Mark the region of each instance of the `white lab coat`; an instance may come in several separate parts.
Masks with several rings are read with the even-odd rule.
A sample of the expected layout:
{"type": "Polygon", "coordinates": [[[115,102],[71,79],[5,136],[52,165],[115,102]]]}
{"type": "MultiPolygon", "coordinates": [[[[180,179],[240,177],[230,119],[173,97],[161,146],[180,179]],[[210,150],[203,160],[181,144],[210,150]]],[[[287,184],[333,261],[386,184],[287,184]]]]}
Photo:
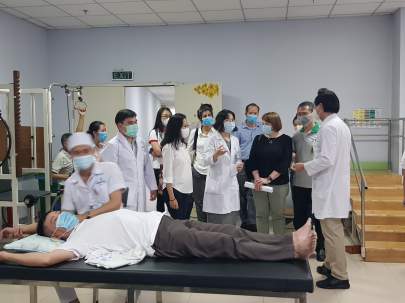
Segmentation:
{"type": "Polygon", "coordinates": [[[136,138],[137,150],[136,156],[128,140],[120,133],[119,133],[108,142],[101,155],[102,161],[114,162],[118,164],[123,174],[125,182],[128,188],[127,208],[133,210],[141,212],[146,211],[146,204],[149,200],[149,197],[146,197],[146,185],[150,191],[157,190],[156,180],[147,148],[146,146],[139,137],[136,138]]]}
{"type": "Polygon", "coordinates": [[[237,171],[236,167],[237,163],[241,163],[239,140],[235,136],[231,136],[231,151],[230,153],[226,143],[221,134],[216,132],[209,139],[205,148],[204,157],[205,164],[209,166],[204,195],[203,204],[203,211],[208,213],[219,214],[226,214],[240,210],[239,189],[237,178],[237,171]],[[213,162],[213,155],[220,146],[224,146],[227,151],[224,155],[218,158],[217,162],[213,162]]]}
{"type": "Polygon", "coordinates": [[[313,212],[317,219],[338,218],[347,218],[351,209],[350,198],[350,161],[351,135],[348,127],[336,114],[332,114],[325,119],[322,124],[315,144],[314,153],[314,159],[304,164],[305,169],[309,176],[312,176],[312,202],[313,212]]]}

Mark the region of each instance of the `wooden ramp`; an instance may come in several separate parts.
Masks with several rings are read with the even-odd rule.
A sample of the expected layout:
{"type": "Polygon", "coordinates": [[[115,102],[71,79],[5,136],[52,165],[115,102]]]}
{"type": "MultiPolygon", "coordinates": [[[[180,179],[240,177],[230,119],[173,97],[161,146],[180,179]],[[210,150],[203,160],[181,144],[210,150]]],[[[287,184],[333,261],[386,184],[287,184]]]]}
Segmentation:
{"type": "MultiPolygon", "coordinates": [[[[402,204],[403,199],[402,176],[387,173],[385,174],[366,174],[366,179],[368,187],[366,192],[365,237],[366,261],[381,262],[398,262],[405,263],[405,208],[402,204]]],[[[351,193],[354,219],[358,231],[361,232],[361,200],[356,180],[353,176],[351,182],[352,186],[351,193]]]]}

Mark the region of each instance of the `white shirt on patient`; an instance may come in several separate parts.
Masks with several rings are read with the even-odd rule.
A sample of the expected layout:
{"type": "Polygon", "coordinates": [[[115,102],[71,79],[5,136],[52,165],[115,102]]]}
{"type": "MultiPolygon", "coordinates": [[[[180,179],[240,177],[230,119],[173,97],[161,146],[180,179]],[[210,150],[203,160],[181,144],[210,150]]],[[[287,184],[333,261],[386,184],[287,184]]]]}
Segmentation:
{"type": "Polygon", "coordinates": [[[159,225],[164,214],[159,212],[137,212],[126,209],[122,209],[112,212],[103,214],[93,218],[85,220],[76,227],[64,244],[56,248],[73,252],[76,256],[74,260],[86,257],[87,254],[100,248],[112,251],[127,251],[133,249],[143,251],[149,256],[153,256],[154,252],[153,245],[159,225]]]}

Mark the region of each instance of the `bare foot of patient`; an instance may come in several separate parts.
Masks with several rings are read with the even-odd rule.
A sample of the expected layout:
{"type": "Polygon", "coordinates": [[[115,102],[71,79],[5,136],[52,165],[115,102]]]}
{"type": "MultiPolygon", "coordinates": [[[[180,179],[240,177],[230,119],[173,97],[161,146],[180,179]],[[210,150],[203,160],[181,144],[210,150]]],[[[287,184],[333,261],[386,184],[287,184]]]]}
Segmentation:
{"type": "Polygon", "coordinates": [[[293,232],[293,242],[294,248],[295,258],[307,259],[308,258],[315,253],[317,238],[316,232],[312,230],[311,225],[311,219],[308,219],[305,225],[298,229],[297,231],[293,232]]]}

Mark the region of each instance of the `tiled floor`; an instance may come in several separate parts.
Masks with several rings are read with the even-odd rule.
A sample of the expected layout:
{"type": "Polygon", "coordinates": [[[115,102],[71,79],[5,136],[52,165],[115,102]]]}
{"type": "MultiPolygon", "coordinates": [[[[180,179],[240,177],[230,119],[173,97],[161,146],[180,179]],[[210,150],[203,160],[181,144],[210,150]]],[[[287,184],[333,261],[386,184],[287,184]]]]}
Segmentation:
{"type": "MultiPolygon", "coordinates": [[[[350,276],[351,290],[339,291],[321,290],[316,288],[314,293],[309,295],[308,302],[312,303],[349,303],[353,302],[382,303],[405,303],[405,264],[371,263],[362,262],[358,255],[348,255],[348,267],[350,276]]],[[[283,302],[294,302],[290,299],[285,299],[239,296],[198,294],[178,293],[168,293],[164,292],[163,297],[163,303],[260,303],[283,302]]],[[[0,303],[20,303],[29,302],[29,291],[27,286],[18,286],[0,285],[0,303]]],[[[125,302],[125,292],[116,290],[100,290],[100,303],[121,303],[125,302]]],[[[40,287],[38,293],[38,303],[49,303],[58,302],[55,292],[52,288],[44,287],[40,287]]],[[[89,289],[78,289],[77,292],[81,303],[92,302],[92,291],[89,289]]],[[[155,303],[155,292],[145,292],[140,295],[140,303],[155,303]]],[[[315,271],[317,264],[316,260],[311,260],[310,263],[315,281],[321,278],[315,271]]]]}

